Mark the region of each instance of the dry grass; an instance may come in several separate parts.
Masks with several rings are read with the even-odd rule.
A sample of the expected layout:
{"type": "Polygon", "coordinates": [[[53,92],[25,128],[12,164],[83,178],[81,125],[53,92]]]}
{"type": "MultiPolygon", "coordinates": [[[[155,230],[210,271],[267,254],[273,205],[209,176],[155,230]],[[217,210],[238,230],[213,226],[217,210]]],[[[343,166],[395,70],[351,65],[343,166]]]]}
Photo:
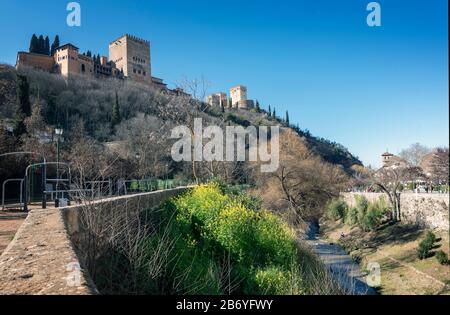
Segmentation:
{"type": "MultiPolygon", "coordinates": [[[[378,262],[381,267],[381,279],[382,283],[378,293],[389,295],[423,295],[450,294],[450,266],[441,266],[434,256],[423,260],[417,259],[416,250],[418,244],[424,237],[426,231],[420,230],[413,226],[399,224],[390,226],[386,225],[373,232],[363,232],[358,228],[352,229],[340,222],[323,221],[322,235],[330,241],[342,243],[354,258],[361,260],[361,265],[364,270],[369,262],[378,262]],[[342,231],[345,235],[344,239],[340,239],[342,231]]],[[[449,254],[449,240],[448,233],[442,232],[435,232],[439,240],[434,250],[441,250],[449,254]]]]}

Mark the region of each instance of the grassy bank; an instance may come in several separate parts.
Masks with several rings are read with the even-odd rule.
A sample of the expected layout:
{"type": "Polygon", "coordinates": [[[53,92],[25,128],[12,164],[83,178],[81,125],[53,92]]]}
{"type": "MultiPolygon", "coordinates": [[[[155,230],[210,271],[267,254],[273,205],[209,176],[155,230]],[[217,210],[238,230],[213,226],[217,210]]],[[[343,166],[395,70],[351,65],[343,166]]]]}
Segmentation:
{"type": "Polygon", "coordinates": [[[323,238],[331,242],[340,243],[354,259],[359,262],[363,270],[367,267],[368,263],[373,262],[379,263],[381,267],[381,285],[378,289],[380,294],[395,295],[411,294],[415,295],[432,294],[450,294],[450,266],[440,264],[435,256],[437,251],[441,250],[449,254],[449,243],[448,232],[435,232],[437,239],[428,258],[418,259],[417,250],[420,242],[426,238],[427,231],[419,229],[415,226],[400,224],[391,225],[384,223],[367,232],[358,226],[350,226],[344,223],[344,219],[323,219],[321,223],[321,233],[323,238]]]}
{"type": "Polygon", "coordinates": [[[279,218],[268,211],[261,208],[259,200],[217,184],[209,184],[200,186],[183,195],[169,201],[159,210],[151,210],[142,213],[142,224],[146,229],[130,249],[113,243],[108,252],[98,259],[94,280],[101,292],[112,294],[118,293],[133,294],[253,294],[299,295],[304,294],[340,294],[339,289],[314,254],[297,240],[294,232],[279,218]]]}

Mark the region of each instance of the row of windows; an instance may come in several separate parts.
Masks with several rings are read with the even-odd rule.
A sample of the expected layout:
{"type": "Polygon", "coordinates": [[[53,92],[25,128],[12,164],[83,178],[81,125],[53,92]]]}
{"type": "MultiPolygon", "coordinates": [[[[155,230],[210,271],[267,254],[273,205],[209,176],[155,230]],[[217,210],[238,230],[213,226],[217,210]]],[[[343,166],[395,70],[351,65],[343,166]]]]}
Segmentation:
{"type": "MultiPolygon", "coordinates": [[[[95,66],[95,73],[97,74],[101,74],[105,75],[110,76],[112,73],[111,69],[100,66],[95,66]]],[[[86,68],[85,64],[81,64],[81,72],[84,73],[86,72],[86,68]]],[[[89,69],[89,72],[91,73],[94,71],[91,69],[89,69]]]]}
{"type": "Polygon", "coordinates": [[[134,57],[133,55],[133,61],[145,64],[147,62],[145,60],[138,57],[134,57]]]}
{"type": "Polygon", "coordinates": [[[133,69],[133,73],[136,74],[136,73],[141,74],[145,76],[146,75],[146,71],[144,71],[133,69]]]}
{"type": "Polygon", "coordinates": [[[95,71],[99,73],[110,74],[111,74],[111,70],[110,68],[100,67],[95,67],[95,71]]]}
{"type": "Polygon", "coordinates": [[[75,60],[75,58],[71,56],[69,57],[70,56],[61,56],[63,57],[58,57],[58,61],[65,60],[65,59],[69,59],[70,58],[71,60],[75,60]]]}

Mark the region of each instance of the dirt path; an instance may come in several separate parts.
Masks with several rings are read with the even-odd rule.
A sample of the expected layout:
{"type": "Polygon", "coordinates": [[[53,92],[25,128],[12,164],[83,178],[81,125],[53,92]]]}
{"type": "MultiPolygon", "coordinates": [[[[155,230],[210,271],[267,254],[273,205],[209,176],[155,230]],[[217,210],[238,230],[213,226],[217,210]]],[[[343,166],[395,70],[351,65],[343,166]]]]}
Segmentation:
{"type": "Polygon", "coordinates": [[[25,219],[26,218],[26,214],[22,212],[14,211],[0,211],[0,256],[8,245],[13,239],[15,234],[25,219]]]}
{"type": "Polygon", "coordinates": [[[324,263],[327,268],[328,268],[344,290],[349,294],[360,295],[372,295],[376,294],[375,290],[368,286],[358,264],[354,262],[352,258],[338,245],[328,243],[317,238],[318,228],[316,227],[311,229],[307,242],[324,263]]]}

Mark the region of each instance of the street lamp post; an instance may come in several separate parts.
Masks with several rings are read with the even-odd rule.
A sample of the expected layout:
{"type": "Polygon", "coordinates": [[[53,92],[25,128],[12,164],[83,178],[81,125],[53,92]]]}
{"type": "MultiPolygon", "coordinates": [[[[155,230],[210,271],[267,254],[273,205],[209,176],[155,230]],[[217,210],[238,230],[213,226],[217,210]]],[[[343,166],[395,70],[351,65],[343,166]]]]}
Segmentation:
{"type": "Polygon", "coordinates": [[[141,176],[141,154],[138,152],[136,152],[135,155],[137,166],[138,176],[141,176]]]}
{"type": "Polygon", "coordinates": [[[63,134],[63,129],[61,128],[55,128],[55,134],[57,137],[57,170],[56,194],[56,199],[58,199],[59,183],[59,171],[60,153],[60,138],[63,134]]]}
{"type": "Polygon", "coordinates": [[[167,162],[165,166],[166,168],[166,189],[168,189],[168,166],[167,162]]]}

